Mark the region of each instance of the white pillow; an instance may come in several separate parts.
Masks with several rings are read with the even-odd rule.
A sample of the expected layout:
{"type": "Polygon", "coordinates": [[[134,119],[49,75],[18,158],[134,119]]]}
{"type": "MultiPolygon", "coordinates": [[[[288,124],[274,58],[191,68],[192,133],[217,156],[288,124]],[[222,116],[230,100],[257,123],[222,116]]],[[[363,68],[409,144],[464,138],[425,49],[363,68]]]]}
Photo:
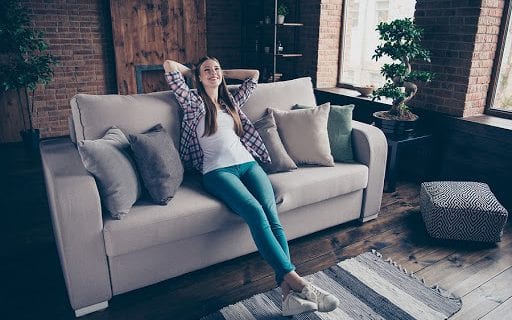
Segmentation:
{"type": "Polygon", "coordinates": [[[269,112],[272,112],[275,118],[279,134],[286,150],[295,163],[300,164],[307,164],[329,166],[334,166],[334,161],[331,152],[327,128],[330,109],[330,103],[326,103],[315,108],[285,111],[269,108],[269,112]]]}

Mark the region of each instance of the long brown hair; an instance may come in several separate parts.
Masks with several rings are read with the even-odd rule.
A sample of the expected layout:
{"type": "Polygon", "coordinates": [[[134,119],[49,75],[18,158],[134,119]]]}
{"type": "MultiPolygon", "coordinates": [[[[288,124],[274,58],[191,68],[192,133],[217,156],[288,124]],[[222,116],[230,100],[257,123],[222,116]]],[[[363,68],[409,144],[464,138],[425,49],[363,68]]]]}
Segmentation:
{"type": "MultiPolygon", "coordinates": [[[[215,57],[203,56],[196,65],[194,73],[195,77],[195,82],[199,93],[205,105],[205,128],[203,136],[209,136],[213,134],[217,131],[217,109],[214,103],[207,94],[203,85],[199,80],[200,68],[203,63],[208,60],[212,60],[220,64],[218,60],[215,57]]],[[[218,88],[218,98],[223,100],[227,107],[227,111],[234,121],[234,129],[237,135],[241,137],[243,133],[243,127],[238,113],[232,100],[228,90],[227,85],[223,75],[222,81],[218,88]]]]}

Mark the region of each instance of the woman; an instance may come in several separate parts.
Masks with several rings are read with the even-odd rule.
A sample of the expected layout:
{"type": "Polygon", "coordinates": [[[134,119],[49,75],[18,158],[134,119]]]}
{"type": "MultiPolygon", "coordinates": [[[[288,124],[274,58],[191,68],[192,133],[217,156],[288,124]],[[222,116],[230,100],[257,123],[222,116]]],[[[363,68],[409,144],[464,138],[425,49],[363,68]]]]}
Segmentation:
{"type": "Polygon", "coordinates": [[[281,287],[283,296],[282,313],[286,316],[312,311],[328,312],[334,310],[339,302],[337,298],[307,282],[295,272],[295,267],[291,262],[286,236],[278,217],[273,190],[268,178],[254,158],[266,163],[270,161],[267,151],[255,128],[240,109],[245,103],[255,88],[260,73],[256,70],[222,70],[218,60],[212,57],[204,57],[198,62],[193,75],[191,70],[182,64],[169,60],[165,61],[164,66],[166,79],[184,112],[181,131],[180,154],[186,165],[191,166],[203,174],[203,184],[207,191],[224,202],[230,209],[244,219],[248,225],[259,252],[275,271],[277,284],[281,287]],[[225,78],[244,80],[236,92],[231,96],[226,85],[225,78]],[[195,76],[197,91],[190,90],[183,78],[195,76]]]}

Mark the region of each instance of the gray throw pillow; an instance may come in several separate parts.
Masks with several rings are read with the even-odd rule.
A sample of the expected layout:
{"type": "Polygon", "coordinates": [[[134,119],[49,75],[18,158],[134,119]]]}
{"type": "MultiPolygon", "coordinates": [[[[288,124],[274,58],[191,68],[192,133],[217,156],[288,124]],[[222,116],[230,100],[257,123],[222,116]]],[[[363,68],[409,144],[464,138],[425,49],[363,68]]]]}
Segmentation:
{"type": "Polygon", "coordinates": [[[78,150],[85,168],[95,177],[98,187],[100,196],[104,207],[111,215],[114,219],[121,219],[123,215],[128,213],[141,194],[141,187],[134,163],[129,154],[129,143],[126,137],[120,129],[112,126],[101,139],[93,140],[83,140],[78,142],[78,150]]]}
{"type": "MultiPolygon", "coordinates": [[[[354,107],[353,103],[348,105],[331,105],[327,128],[331,152],[335,161],[342,162],[354,162],[352,146],[352,116],[354,107]]],[[[293,109],[302,109],[311,108],[310,106],[295,105],[293,109]]]]}
{"type": "Polygon", "coordinates": [[[278,131],[286,150],[295,163],[300,164],[305,164],[329,166],[334,166],[334,161],[331,153],[327,129],[327,125],[330,108],[328,103],[316,108],[311,108],[299,110],[283,111],[271,108],[267,109],[274,114],[278,131]]]}
{"type": "Polygon", "coordinates": [[[292,170],[297,169],[297,166],[287,153],[279,135],[274,117],[272,113],[268,113],[260,119],[254,122],[254,126],[262,139],[270,155],[271,163],[262,163],[261,166],[267,173],[272,173],[292,170]]]}
{"type": "Polygon", "coordinates": [[[150,196],[155,203],[162,205],[167,204],[174,195],[182,182],[184,170],[179,154],[175,147],[172,139],[160,123],[158,125],[146,132],[141,134],[130,134],[129,139],[136,163],[142,178],[144,185],[148,191],[150,196]]]}

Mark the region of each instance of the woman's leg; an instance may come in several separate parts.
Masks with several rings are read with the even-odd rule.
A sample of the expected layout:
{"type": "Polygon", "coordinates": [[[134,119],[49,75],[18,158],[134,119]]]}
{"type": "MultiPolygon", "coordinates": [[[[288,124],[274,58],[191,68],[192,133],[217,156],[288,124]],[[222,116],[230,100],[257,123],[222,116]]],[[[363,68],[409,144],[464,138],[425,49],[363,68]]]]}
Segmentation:
{"type": "MultiPolygon", "coordinates": [[[[240,166],[244,169],[242,173],[241,180],[262,206],[269,221],[273,234],[279,242],[284,251],[290,258],[287,240],[284,231],[279,219],[276,207],[275,198],[272,186],[266,174],[257,163],[251,163],[240,166]]],[[[305,292],[304,290],[309,283],[293,270],[283,275],[282,278],[277,277],[277,281],[281,286],[284,298],[291,290],[299,292],[305,292]]],[[[330,296],[327,298],[322,298],[330,301],[330,305],[319,300],[320,305],[319,310],[330,310],[334,305],[334,297],[330,296]]],[[[315,291],[317,293],[326,297],[329,293],[325,292],[315,291]]],[[[319,298],[312,298],[316,303],[319,298]]]]}
{"type": "Polygon", "coordinates": [[[270,223],[262,207],[258,201],[249,191],[239,178],[240,174],[240,166],[233,166],[228,168],[218,169],[208,173],[203,176],[203,184],[207,191],[221,200],[233,211],[244,219],[250,228],[251,234],[260,253],[276,272],[276,278],[283,280],[284,275],[295,269],[295,266],[291,263],[287,252],[282,249],[281,245],[273,234],[270,223]]]}
{"type": "MultiPolygon", "coordinates": [[[[259,165],[255,162],[242,165],[242,168],[247,169],[242,172],[241,180],[251,193],[258,201],[262,207],[268,219],[272,232],[281,246],[281,247],[288,257],[291,260],[286,236],[278,216],[273,188],[267,175],[259,165]]],[[[278,279],[279,284],[279,280],[284,280],[282,279],[278,279]]]]}

